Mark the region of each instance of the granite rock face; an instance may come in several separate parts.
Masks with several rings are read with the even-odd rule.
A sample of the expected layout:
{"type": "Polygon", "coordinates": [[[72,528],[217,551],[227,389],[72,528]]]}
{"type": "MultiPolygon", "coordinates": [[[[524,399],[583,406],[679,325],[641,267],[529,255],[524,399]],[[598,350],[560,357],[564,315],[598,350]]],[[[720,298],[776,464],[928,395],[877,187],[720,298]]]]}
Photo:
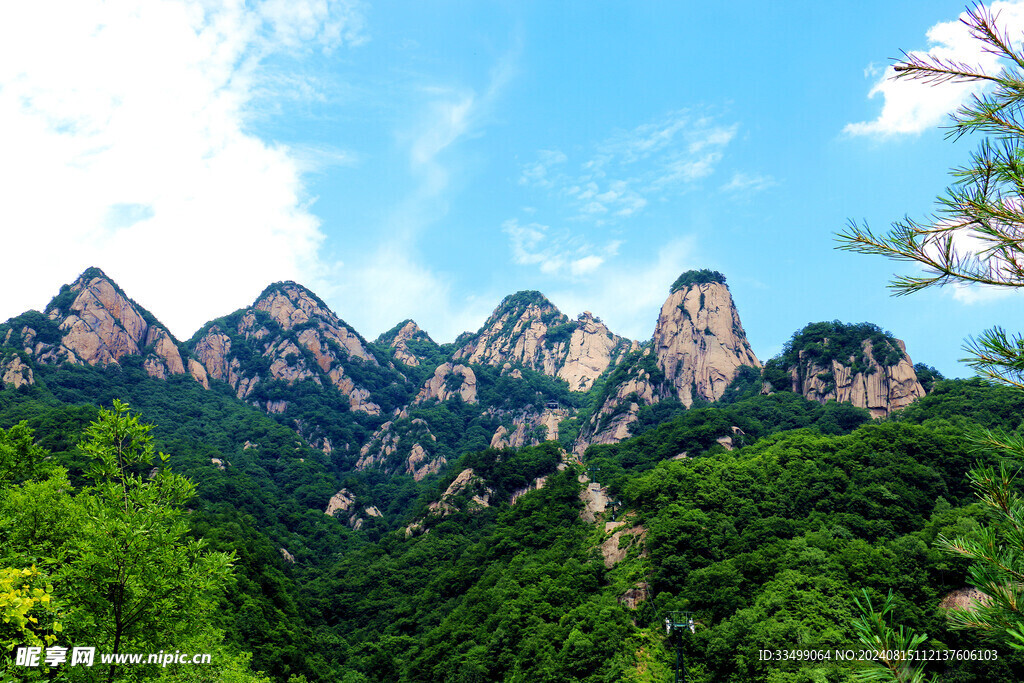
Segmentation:
{"type": "MultiPolygon", "coordinates": [[[[127,355],[143,356],[143,368],[151,377],[163,378],[188,372],[179,344],[167,330],[132,300],[98,268],[89,268],[72,283],[64,287],[48,306],[43,317],[36,318],[34,322],[9,329],[4,344],[17,344],[33,361],[43,364],[69,363],[104,366],[118,363],[127,355]]],[[[190,372],[202,384],[204,373],[190,372]]]]}
{"type": "Polygon", "coordinates": [[[24,363],[21,358],[16,355],[0,365],[0,372],[2,372],[2,382],[5,384],[12,384],[16,390],[22,386],[30,386],[35,383],[33,371],[30,366],[24,363]]]}
{"type": "MultiPolygon", "coordinates": [[[[199,360],[208,377],[227,382],[241,399],[246,401],[260,382],[277,381],[290,385],[304,381],[334,388],[347,397],[351,410],[373,415],[380,415],[380,407],[370,399],[370,390],[359,386],[346,372],[345,365],[353,360],[376,367],[379,363],[359,335],[340,319],[309,290],[293,282],[282,282],[268,287],[252,306],[206,326],[191,342],[192,351],[199,360]],[[264,359],[261,364],[243,363],[243,359],[255,355],[264,359]]],[[[273,405],[276,411],[284,410],[278,402],[273,405]]]]}
{"type": "Polygon", "coordinates": [[[439,347],[413,320],[405,320],[390,331],[381,335],[375,343],[392,348],[395,359],[411,367],[419,367],[427,357],[417,352],[416,345],[421,348],[425,346],[431,350],[435,350],[439,347]]]}
{"type": "Polygon", "coordinates": [[[453,359],[499,367],[507,363],[522,366],[549,376],[565,379],[572,391],[587,391],[605,370],[619,361],[630,351],[638,348],[637,343],[614,334],[597,318],[585,311],[573,322],[538,292],[520,292],[504,299],[477,333],[464,340],[453,359]]]}
{"type": "Polygon", "coordinates": [[[630,425],[636,421],[640,408],[673,396],[688,408],[697,399],[717,402],[742,366],[760,368],[761,364],[751,349],[731,295],[723,277],[716,273],[713,279],[674,287],[662,307],[651,342],[640,351],[632,353],[618,365],[607,386],[599,408],[582,428],[574,450],[581,455],[589,445],[614,443],[630,437],[630,425]]]}
{"type": "Polygon", "coordinates": [[[447,463],[447,459],[442,455],[435,454],[437,439],[431,432],[426,421],[419,418],[400,418],[393,421],[387,421],[377,429],[368,442],[361,447],[356,465],[357,470],[378,469],[390,474],[410,474],[416,482],[432,474],[439,472],[447,463]]]}
{"type": "Polygon", "coordinates": [[[741,366],[761,367],[748,342],[737,311],[727,286],[718,282],[709,282],[684,287],[672,293],[662,307],[653,337],[653,344],[658,366],[674,389],[681,402],[689,408],[697,397],[710,401],[718,401],[741,366]]]}
{"type": "Polygon", "coordinates": [[[823,404],[830,400],[849,403],[868,410],[873,418],[884,417],[924,396],[926,392],[918,380],[913,365],[902,340],[894,340],[904,357],[894,364],[881,364],[877,358],[870,338],[861,342],[862,357],[858,359],[833,359],[826,362],[813,360],[805,351],[799,351],[799,363],[789,368],[791,384],[787,389],[802,394],[807,398],[823,404]]]}
{"type": "Polygon", "coordinates": [[[460,364],[445,363],[438,367],[431,378],[429,378],[415,398],[414,403],[418,404],[428,400],[447,401],[457,395],[466,403],[477,403],[477,382],[476,375],[470,367],[460,364]]]}

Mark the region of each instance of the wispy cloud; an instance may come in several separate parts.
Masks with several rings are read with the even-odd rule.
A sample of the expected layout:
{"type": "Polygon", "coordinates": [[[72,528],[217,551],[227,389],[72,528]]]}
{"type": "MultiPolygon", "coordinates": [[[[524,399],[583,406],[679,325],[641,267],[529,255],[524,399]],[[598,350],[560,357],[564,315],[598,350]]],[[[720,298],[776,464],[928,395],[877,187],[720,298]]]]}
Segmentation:
{"type": "Polygon", "coordinates": [[[542,273],[555,276],[575,278],[595,272],[608,258],[616,254],[621,242],[613,240],[602,247],[596,247],[583,239],[570,236],[566,231],[556,235],[548,226],[537,223],[521,225],[516,219],[505,221],[501,229],[509,236],[513,262],[519,265],[536,265],[542,273]]]}
{"type": "Polygon", "coordinates": [[[542,150],[535,161],[526,164],[521,168],[520,183],[546,191],[568,203],[574,213],[571,218],[578,220],[590,220],[600,224],[631,217],[643,211],[651,201],[688,191],[699,181],[712,175],[738,129],[738,124],[726,124],[707,114],[681,109],[630,130],[618,131],[594,147],[588,157],[573,163],[563,150],[542,150]]]}
{"type": "Polygon", "coordinates": [[[477,329],[504,293],[478,291],[475,296],[460,298],[455,293],[455,286],[452,278],[425,265],[408,247],[395,243],[390,243],[348,264],[338,265],[317,291],[325,300],[341,302],[335,307],[339,315],[367,337],[372,338],[404,319],[412,318],[438,342],[452,341],[460,332],[477,329]]]}
{"type": "Polygon", "coordinates": [[[724,184],[721,188],[723,192],[750,194],[762,191],[778,185],[777,181],[771,176],[758,174],[749,174],[736,171],[728,183],[724,184]]]}
{"type": "Polygon", "coordinates": [[[182,337],[207,320],[245,303],[275,278],[311,279],[323,268],[318,253],[323,237],[302,178],[310,163],[326,160],[311,149],[299,152],[253,135],[249,125],[258,96],[267,89],[262,65],[273,55],[340,49],[367,41],[361,9],[356,3],[319,0],[267,0],[255,3],[155,0],[140,2],[79,1],[62,5],[59,20],[48,3],[6,3],[0,11],[0,146],[5,152],[0,178],[0,223],[6,226],[4,252],[15,255],[0,273],[0,287],[5,293],[2,317],[46,304],[44,296],[91,264],[102,267],[182,337]]]}
{"type": "Polygon", "coordinates": [[[457,299],[450,274],[440,272],[422,257],[419,242],[444,217],[461,188],[459,178],[467,166],[467,143],[482,135],[492,121],[508,83],[516,76],[521,45],[514,37],[511,46],[496,60],[482,84],[441,82],[435,76],[415,76],[410,97],[408,118],[395,133],[400,151],[407,163],[409,186],[394,207],[377,224],[365,227],[379,238],[376,247],[337,267],[332,278],[323,280],[326,300],[343,302],[349,322],[372,337],[403,319],[412,317],[437,340],[450,340],[463,330],[476,329],[493,307],[495,297],[457,299]]]}
{"type": "MultiPolygon", "coordinates": [[[[882,111],[875,120],[848,124],[843,128],[846,134],[886,137],[896,135],[917,134],[944,123],[947,116],[984,88],[980,83],[945,83],[934,87],[922,81],[892,80],[895,73],[893,66],[887,66],[868,94],[869,98],[883,97],[882,111]]],[[[928,50],[910,54],[980,66],[985,72],[999,71],[999,61],[995,55],[984,51],[981,43],[973,38],[960,20],[937,23],[927,31],[928,50]]],[[[1019,35],[1024,28],[1024,2],[997,1],[991,4],[991,10],[999,15],[999,26],[1011,36],[1019,35]]],[[[878,76],[878,69],[872,63],[865,72],[866,77],[878,76]]]]}

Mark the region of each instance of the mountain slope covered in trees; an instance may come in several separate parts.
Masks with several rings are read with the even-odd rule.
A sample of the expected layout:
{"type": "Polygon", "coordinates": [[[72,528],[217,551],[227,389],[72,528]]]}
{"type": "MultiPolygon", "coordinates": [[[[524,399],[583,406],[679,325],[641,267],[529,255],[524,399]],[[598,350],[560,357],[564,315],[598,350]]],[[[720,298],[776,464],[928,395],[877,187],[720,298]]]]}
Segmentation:
{"type": "MultiPolygon", "coordinates": [[[[0,326],[5,385],[0,393],[0,426],[8,443],[34,443],[33,457],[64,469],[69,505],[92,496],[87,427],[120,399],[152,427],[153,445],[169,455],[164,466],[194,482],[195,497],[167,509],[187,511],[187,536],[232,559],[231,576],[210,597],[219,607],[208,637],[225,665],[283,681],[502,680],[665,680],[676,656],[661,624],[669,610],[693,612],[696,628],[682,643],[693,681],[847,681],[853,669],[843,661],[766,661],[761,649],[834,651],[855,646],[853,595],[865,589],[877,599],[894,590],[899,620],[929,633],[931,649],[972,647],[972,641],[945,628],[939,604],[966,584],[966,564],[934,550],[937,535],[971,533],[982,520],[963,476],[977,455],[959,436],[966,425],[1018,427],[1024,402],[1020,394],[970,381],[947,381],[919,364],[931,391],[899,409],[857,400],[835,368],[845,368],[865,386],[909,359],[898,340],[874,326],[819,322],[795,334],[780,357],[762,365],[750,351],[722,275],[708,271],[685,274],[674,284],[654,338],[645,344],[619,339],[588,313],[573,323],[536,292],[508,297],[479,331],[443,346],[407,320],[372,343],[362,338],[311,292],[294,283],[272,284],[251,306],[206,324],[187,344],[162,335],[164,328],[99,271],[88,271],[42,313],[27,313],[0,326]]],[[[997,662],[941,661],[929,666],[946,681],[1012,681],[1024,676],[1021,657],[999,648],[997,662]]],[[[19,503],[52,475],[11,467],[0,483],[3,538],[16,538],[19,503]]],[[[22,570],[62,549],[54,540],[10,547],[1,566],[22,570]]],[[[76,628],[70,601],[79,587],[58,572],[53,585],[55,612],[76,628]]],[[[29,456],[11,446],[10,463],[29,456]]],[[[139,464],[140,483],[152,466],[139,464]]]]}

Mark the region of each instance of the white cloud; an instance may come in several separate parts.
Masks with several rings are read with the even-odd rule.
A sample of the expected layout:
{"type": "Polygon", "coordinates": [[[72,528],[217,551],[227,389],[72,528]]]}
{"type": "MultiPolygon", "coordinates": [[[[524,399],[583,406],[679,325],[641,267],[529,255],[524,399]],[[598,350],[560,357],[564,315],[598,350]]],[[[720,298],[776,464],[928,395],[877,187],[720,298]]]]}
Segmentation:
{"type": "Polygon", "coordinates": [[[508,82],[515,76],[520,47],[517,41],[492,67],[485,83],[478,88],[463,84],[441,85],[424,79],[415,88],[410,120],[396,133],[401,152],[406,155],[412,181],[412,187],[378,224],[363,228],[378,237],[378,248],[336,268],[329,279],[323,277],[317,287],[325,301],[335,302],[338,314],[371,339],[405,318],[412,318],[438,342],[450,341],[467,329],[477,330],[501,296],[483,292],[462,300],[454,295],[451,277],[432,268],[421,259],[416,246],[420,236],[447,213],[451,197],[459,188],[458,178],[464,167],[464,142],[478,136],[488,123],[508,82]]]}
{"type": "MultiPolygon", "coordinates": [[[[876,120],[847,124],[844,129],[846,134],[885,136],[904,134],[917,134],[944,122],[946,117],[983,88],[980,83],[947,83],[931,85],[919,80],[893,80],[894,69],[889,65],[869,93],[869,99],[881,95],[883,100],[882,110],[876,120]]],[[[967,28],[958,20],[935,24],[927,32],[929,48],[926,52],[914,52],[910,54],[980,66],[985,72],[998,72],[999,62],[995,56],[983,50],[980,42],[970,36],[967,28]]],[[[999,14],[999,26],[1011,36],[1018,35],[1024,30],[1024,2],[995,2],[990,6],[992,11],[999,14]]],[[[872,63],[865,74],[874,75],[877,70],[872,63]]]]}
{"type": "Polygon", "coordinates": [[[462,331],[478,329],[501,296],[491,293],[482,293],[460,300],[454,297],[452,280],[424,266],[407,249],[392,243],[362,257],[358,261],[338,267],[331,278],[318,287],[317,291],[325,300],[339,302],[332,307],[338,315],[370,340],[404,319],[411,318],[438,343],[450,342],[462,331]]]}
{"type": "Polygon", "coordinates": [[[728,192],[745,193],[749,194],[762,191],[778,184],[772,176],[757,174],[749,174],[740,172],[736,172],[728,183],[722,186],[722,191],[728,192]]]}
{"type": "Polygon", "coordinates": [[[1014,289],[974,284],[970,285],[963,283],[955,283],[952,288],[952,295],[953,299],[966,305],[984,304],[1005,299],[1014,296],[1021,296],[1021,291],[1014,289]]]}
{"type": "MultiPolygon", "coordinates": [[[[82,0],[61,4],[59,21],[49,3],[7,3],[0,11],[0,187],[4,188],[0,214],[7,257],[0,281],[5,297],[0,319],[46,304],[46,296],[90,265],[99,266],[181,337],[187,337],[203,322],[247,303],[271,280],[289,278],[312,281],[324,270],[317,253],[323,237],[303,184],[302,173],[327,158],[310,150],[297,151],[256,138],[245,125],[254,111],[254,99],[263,89],[261,61],[281,50],[330,49],[366,41],[357,4],[319,0],[270,0],[254,4],[192,0],[82,0]]],[[[327,151],[337,162],[344,152],[327,151]]]]}
{"type": "Polygon", "coordinates": [[[541,150],[538,154],[538,161],[524,165],[520,179],[520,184],[530,184],[542,187],[550,187],[552,182],[548,175],[554,167],[567,162],[567,156],[559,150],[541,150]]]}
{"type": "Polygon", "coordinates": [[[523,165],[519,183],[544,190],[564,202],[575,212],[572,219],[590,220],[600,225],[641,213],[651,201],[687,191],[698,181],[712,175],[738,129],[737,124],[723,124],[711,116],[686,110],[672,112],[658,120],[640,125],[630,130],[618,131],[595,147],[589,157],[575,165],[570,164],[568,156],[562,150],[541,150],[536,161],[523,165]]]}
{"type": "Polygon", "coordinates": [[[548,226],[537,223],[521,225],[514,218],[502,224],[502,231],[508,235],[513,262],[519,265],[535,265],[542,273],[562,278],[577,278],[594,272],[610,257],[616,254],[621,242],[613,241],[598,249],[588,242],[577,237],[573,237],[564,231],[560,234],[553,234],[548,226]]]}

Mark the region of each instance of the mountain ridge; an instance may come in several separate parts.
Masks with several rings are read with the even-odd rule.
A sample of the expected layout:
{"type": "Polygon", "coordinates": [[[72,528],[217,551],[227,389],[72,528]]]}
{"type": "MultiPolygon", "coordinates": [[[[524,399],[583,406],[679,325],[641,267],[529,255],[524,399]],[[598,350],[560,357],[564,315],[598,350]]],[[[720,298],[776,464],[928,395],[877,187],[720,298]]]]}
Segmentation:
{"type": "MultiPolygon", "coordinates": [[[[0,341],[9,349],[0,359],[0,372],[9,384],[32,384],[32,362],[109,364],[127,355],[141,355],[148,375],[159,378],[188,373],[207,388],[212,380],[226,382],[238,398],[288,422],[310,442],[362,469],[401,459],[404,464],[384,467],[422,478],[458,455],[390,432],[409,433],[414,419],[424,423],[415,429],[430,434],[442,417],[430,406],[456,400],[471,408],[459,418],[478,442],[494,445],[531,445],[553,437],[582,455],[591,444],[614,443],[628,438],[642,408],[669,401],[687,409],[697,401],[718,401],[743,366],[761,372],[761,362],[752,351],[724,276],[715,270],[684,271],[669,289],[650,340],[639,342],[612,333],[600,318],[585,310],[572,320],[538,290],[522,290],[503,298],[477,331],[464,333],[452,344],[439,345],[411,319],[403,320],[371,343],[305,286],[293,281],[271,282],[250,305],[205,323],[186,343],[176,340],[150,312],[138,305],[99,268],[89,268],[51,301],[44,314],[28,312],[0,326],[0,341]],[[322,410],[328,404],[349,415],[339,423],[322,410]],[[388,444],[388,454],[369,448],[372,441],[388,444]]],[[[896,376],[843,375],[839,390],[819,378],[830,370],[804,363],[804,374],[769,362],[775,386],[783,375],[813,401],[839,397],[882,417],[923,395],[908,357],[896,376]]],[[[878,338],[875,349],[903,349],[901,342],[878,338]]]]}

